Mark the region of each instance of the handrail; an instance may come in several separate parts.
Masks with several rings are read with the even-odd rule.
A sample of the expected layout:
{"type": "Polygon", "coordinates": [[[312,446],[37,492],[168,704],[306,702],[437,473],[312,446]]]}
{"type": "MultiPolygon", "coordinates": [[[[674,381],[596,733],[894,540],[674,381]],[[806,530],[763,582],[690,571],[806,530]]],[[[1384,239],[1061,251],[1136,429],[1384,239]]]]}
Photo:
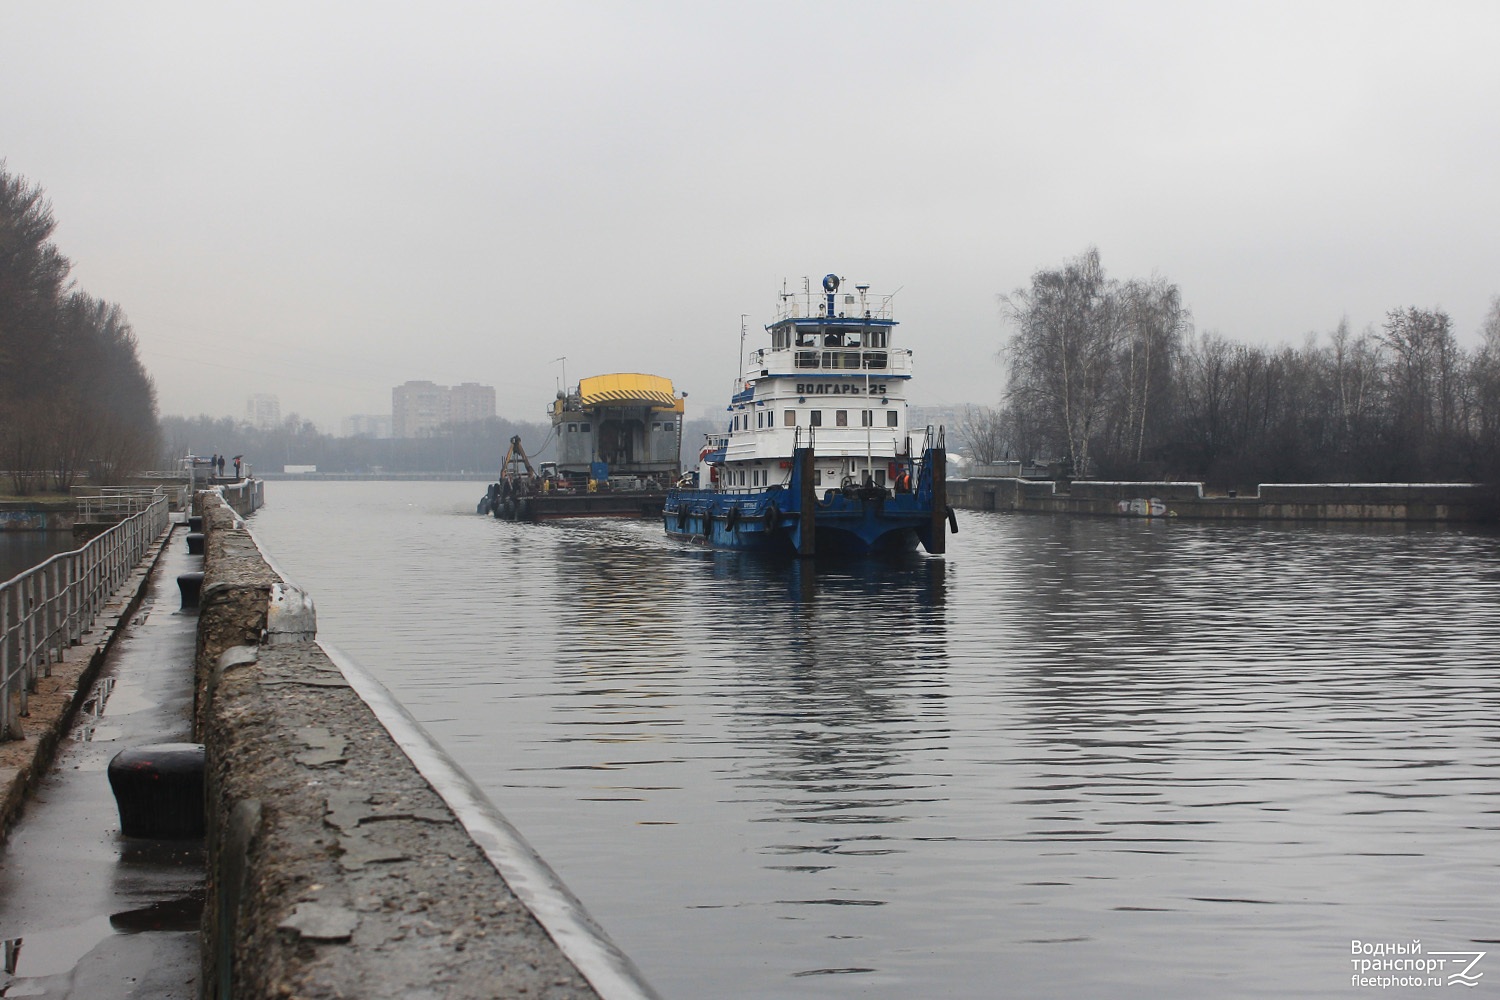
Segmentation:
{"type": "Polygon", "coordinates": [[[157,495],[146,508],[96,536],[79,549],[54,555],[43,563],[0,584],[0,739],[21,739],[19,719],[29,714],[28,698],[40,677],[50,676],[52,663],[60,660],[68,646],[76,645],[110,596],[123,584],[148,550],[169,527],[169,500],[157,495]]]}
{"type": "Polygon", "coordinates": [[[150,487],[105,487],[97,494],[79,495],[76,500],[76,516],[79,521],[88,523],[113,522],[145,510],[159,497],[166,495],[163,486],[150,487]]]}

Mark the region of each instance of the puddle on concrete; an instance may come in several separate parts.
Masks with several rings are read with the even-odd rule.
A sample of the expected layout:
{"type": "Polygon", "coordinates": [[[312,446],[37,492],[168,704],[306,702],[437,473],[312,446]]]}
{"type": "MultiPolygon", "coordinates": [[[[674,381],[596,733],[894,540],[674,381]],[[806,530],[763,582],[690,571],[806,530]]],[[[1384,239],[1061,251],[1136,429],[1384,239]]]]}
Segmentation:
{"type": "Polygon", "coordinates": [[[204,903],[204,891],[200,890],[175,898],[157,901],[142,907],[110,915],[111,926],[120,933],[176,932],[195,931],[199,929],[204,903]]]}
{"type": "Polygon", "coordinates": [[[72,926],[34,931],[4,940],[4,980],[0,982],[0,998],[44,995],[49,989],[38,981],[72,972],[88,954],[113,935],[164,932],[178,933],[198,931],[204,903],[204,891],[200,888],[185,895],[153,902],[144,906],[107,915],[99,915],[72,926]]]}
{"type": "Polygon", "coordinates": [[[110,915],[98,915],[73,926],[40,930],[5,940],[6,973],[16,979],[0,990],[0,997],[32,995],[12,988],[23,985],[22,981],[61,974],[73,969],[81,959],[100,943],[116,932],[112,927],[110,915]]]}
{"type": "Polygon", "coordinates": [[[105,707],[116,684],[116,678],[112,676],[105,676],[96,681],[80,708],[72,733],[71,738],[78,741],[91,741],[96,738],[100,719],[104,713],[105,707]]]}

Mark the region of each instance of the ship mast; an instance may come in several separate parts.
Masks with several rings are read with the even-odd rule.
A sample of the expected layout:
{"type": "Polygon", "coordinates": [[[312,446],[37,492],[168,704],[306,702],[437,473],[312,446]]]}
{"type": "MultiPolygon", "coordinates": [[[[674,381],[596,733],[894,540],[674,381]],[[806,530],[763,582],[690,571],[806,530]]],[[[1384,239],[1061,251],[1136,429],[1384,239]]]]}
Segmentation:
{"type": "Polygon", "coordinates": [[[743,313],[740,315],[741,323],[738,373],[739,371],[738,390],[742,391],[746,386],[744,377],[745,365],[745,349],[747,334],[746,322],[748,314],[743,313]]]}

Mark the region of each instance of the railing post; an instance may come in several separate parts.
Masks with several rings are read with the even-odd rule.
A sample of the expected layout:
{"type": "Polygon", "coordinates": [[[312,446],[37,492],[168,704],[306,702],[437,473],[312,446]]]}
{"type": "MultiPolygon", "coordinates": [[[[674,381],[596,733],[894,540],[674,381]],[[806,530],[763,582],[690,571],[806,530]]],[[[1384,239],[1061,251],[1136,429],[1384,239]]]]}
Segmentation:
{"type": "Polygon", "coordinates": [[[79,583],[81,557],[76,551],[67,557],[68,573],[67,598],[68,628],[68,640],[70,646],[81,637],[80,609],[78,589],[79,583]]]}
{"type": "Polygon", "coordinates": [[[0,592],[0,739],[12,739],[15,720],[12,702],[13,688],[12,672],[15,661],[12,654],[11,614],[10,610],[13,599],[13,592],[11,588],[2,588],[0,592]]]}
{"type": "Polygon", "coordinates": [[[19,627],[17,638],[17,650],[19,705],[19,713],[22,717],[29,715],[29,695],[33,682],[33,670],[31,646],[30,576],[24,578],[17,594],[17,620],[19,627]]]}
{"type": "Polygon", "coordinates": [[[43,662],[43,677],[51,677],[52,667],[57,640],[58,628],[56,603],[58,592],[56,584],[57,576],[57,562],[51,560],[42,573],[42,586],[45,596],[43,615],[44,638],[42,642],[43,662]]]}

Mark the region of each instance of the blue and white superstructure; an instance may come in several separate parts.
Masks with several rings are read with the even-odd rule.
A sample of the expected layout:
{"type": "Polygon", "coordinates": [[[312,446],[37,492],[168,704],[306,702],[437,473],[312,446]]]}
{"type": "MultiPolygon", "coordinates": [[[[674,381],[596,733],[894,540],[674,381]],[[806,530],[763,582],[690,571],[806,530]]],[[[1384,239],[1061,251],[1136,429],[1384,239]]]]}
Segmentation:
{"type": "Polygon", "coordinates": [[[821,294],[782,292],[775,320],[766,327],[772,343],[750,354],[729,405],[726,432],[712,437],[700,454],[698,469],[668,493],[663,514],[667,534],[727,548],[779,550],[802,554],[910,549],[919,543],[931,553],[945,551],[945,529],[956,524],[946,502],[945,453],[942,429],[910,427],[906,392],[912,375],[912,352],[896,343],[890,296],[872,296],[866,284],[847,292],[840,276],[824,276],[821,294]]]}

